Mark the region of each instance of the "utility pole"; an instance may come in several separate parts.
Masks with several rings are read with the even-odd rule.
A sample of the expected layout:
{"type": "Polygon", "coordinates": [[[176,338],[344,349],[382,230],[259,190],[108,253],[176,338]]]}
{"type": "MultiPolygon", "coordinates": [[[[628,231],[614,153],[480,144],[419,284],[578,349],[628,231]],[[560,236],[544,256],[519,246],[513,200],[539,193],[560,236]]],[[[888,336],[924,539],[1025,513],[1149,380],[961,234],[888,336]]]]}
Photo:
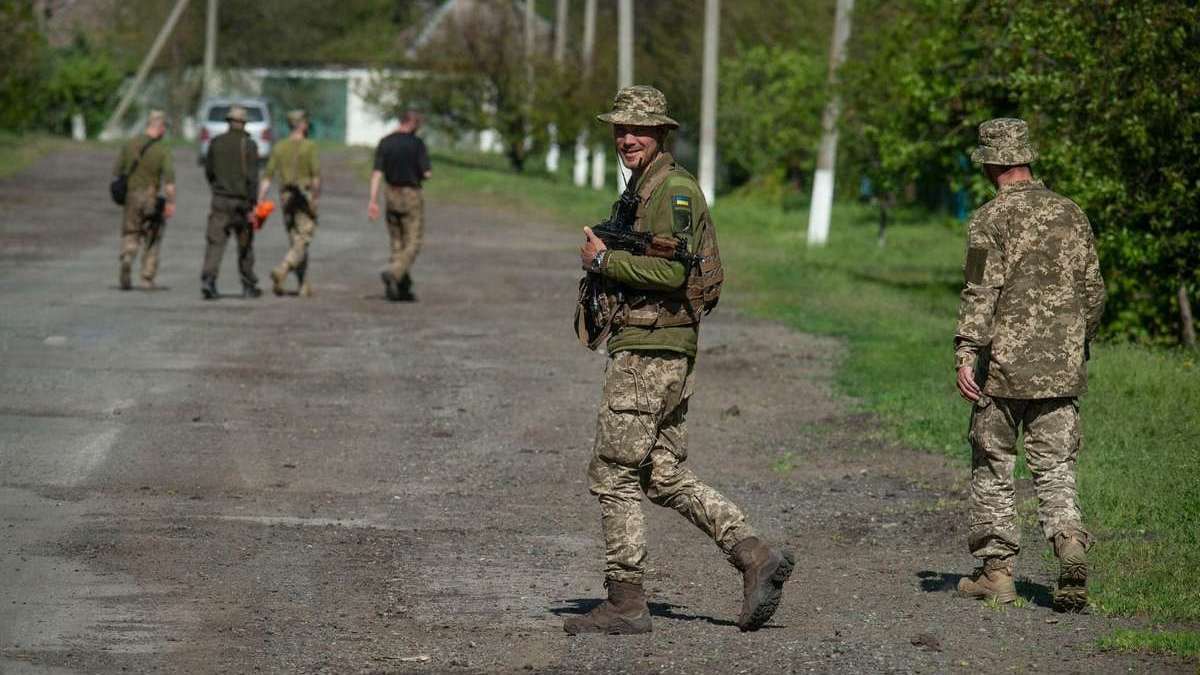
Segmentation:
{"type": "Polygon", "coordinates": [[[215,90],[214,80],[218,32],[218,0],[208,0],[207,5],[205,50],[204,54],[202,95],[207,97],[213,95],[215,90]]]}
{"type": "MultiPolygon", "coordinates": [[[[824,246],[828,239],[834,188],[834,174],[838,137],[837,122],[840,109],[840,98],[835,92],[825,107],[822,120],[823,133],[814,177],[807,236],[808,246],[824,246]]],[[[832,89],[836,92],[837,72],[845,58],[845,46],[849,38],[854,0],[837,0],[834,30],[830,49],[828,79],[832,89]]]]}
{"type": "Polygon", "coordinates": [[[100,136],[101,140],[111,140],[117,138],[121,121],[144,81],[149,71],[188,4],[188,0],[177,0],[175,5],[140,66],[131,85],[121,99],[116,109],[106,123],[100,136]]]}
{"type": "Polygon", "coordinates": [[[718,46],[719,37],[720,0],[706,0],[706,12],[705,16],[702,79],[701,124],[699,159],[699,181],[702,192],[710,206],[715,200],[716,156],[715,140],[716,132],[718,46]]]}
{"type": "MultiPolygon", "coordinates": [[[[618,89],[632,86],[634,81],[633,66],[633,0],[618,0],[618,89]]],[[[622,192],[630,179],[631,173],[619,160],[617,164],[618,174],[618,193],[622,192]]]]}

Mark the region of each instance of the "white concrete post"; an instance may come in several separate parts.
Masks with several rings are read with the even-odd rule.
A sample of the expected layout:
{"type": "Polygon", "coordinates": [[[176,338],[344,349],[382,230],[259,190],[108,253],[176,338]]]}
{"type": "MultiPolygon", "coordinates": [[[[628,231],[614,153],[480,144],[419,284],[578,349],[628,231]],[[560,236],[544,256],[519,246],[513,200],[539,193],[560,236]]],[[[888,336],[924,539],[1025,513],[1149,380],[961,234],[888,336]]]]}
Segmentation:
{"type": "MultiPolygon", "coordinates": [[[[833,199],[836,157],[838,136],[837,123],[840,106],[840,99],[835,94],[826,105],[822,119],[823,133],[814,177],[807,235],[808,246],[824,246],[828,240],[833,199]]],[[[837,71],[845,57],[845,46],[850,34],[854,0],[838,0],[835,18],[835,26],[831,44],[828,80],[832,85],[837,83],[837,71]]]]}
{"type": "Polygon", "coordinates": [[[700,187],[709,205],[715,202],[716,159],[715,137],[716,133],[717,93],[717,79],[720,0],[706,0],[706,12],[705,16],[702,79],[701,126],[699,157],[699,179],[700,187]]]}

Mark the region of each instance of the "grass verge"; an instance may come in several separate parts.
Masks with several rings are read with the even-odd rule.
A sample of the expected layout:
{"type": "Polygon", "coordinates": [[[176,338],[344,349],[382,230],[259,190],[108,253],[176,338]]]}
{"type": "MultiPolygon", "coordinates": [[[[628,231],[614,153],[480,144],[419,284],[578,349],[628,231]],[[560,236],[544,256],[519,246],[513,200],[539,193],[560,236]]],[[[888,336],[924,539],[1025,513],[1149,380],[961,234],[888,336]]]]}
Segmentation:
{"type": "Polygon", "coordinates": [[[69,143],[66,139],[44,134],[15,134],[5,131],[0,131],[0,178],[11,176],[46,154],[69,143]]]}
{"type": "MultiPolygon", "coordinates": [[[[953,383],[952,343],[963,254],[963,226],[919,211],[901,213],[880,247],[873,209],[853,204],[835,205],[830,245],[814,250],[805,245],[806,213],[730,196],[718,201],[713,211],[727,268],[727,297],[744,311],[781,320],[799,330],[844,338],[849,350],[837,373],[839,387],[881,418],[882,432],[910,446],[949,455],[964,463],[970,459],[965,437],[969,408],[958,398],[953,383]]],[[[1092,350],[1091,392],[1082,402],[1086,438],[1079,462],[1080,495],[1087,523],[1099,542],[1093,549],[1092,599],[1097,610],[1114,615],[1145,615],[1159,621],[1200,622],[1200,550],[1195,523],[1200,522],[1200,459],[1194,436],[1200,425],[1200,378],[1194,353],[1103,343],[1092,350]]],[[[430,183],[429,197],[546,214],[577,227],[601,220],[616,194],[576,188],[565,179],[536,173],[519,175],[506,171],[501,158],[435,157],[435,180],[430,183]]],[[[1028,541],[1027,547],[1035,552],[1040,542],[1028,541]]],[[[1200,632],[1181,633],[1199,641],[1200,632]]]]}
{"type": "Polygon", "coordinates": [[[1134,652],[1154,652],[1174,654],[1186,658],[1200,657],[1200,633],[1185,631],[1161,631],[1146,629],[1136,630],[1117,630],[1098,641],[1100,648],[1108,650],[1134,652]]]}

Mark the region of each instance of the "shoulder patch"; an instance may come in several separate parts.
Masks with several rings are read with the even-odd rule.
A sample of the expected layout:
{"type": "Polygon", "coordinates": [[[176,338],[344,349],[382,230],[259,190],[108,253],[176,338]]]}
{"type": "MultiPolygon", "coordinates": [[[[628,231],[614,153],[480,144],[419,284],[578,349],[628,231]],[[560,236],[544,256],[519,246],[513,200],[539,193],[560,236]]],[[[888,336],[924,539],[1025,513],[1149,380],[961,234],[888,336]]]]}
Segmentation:
{"type": "Polygon", "coordinates": [[[969,283],[977,285],[983,283],[984,273],[988,260],[988,250],[984,248],[977,248],[973,247],[968,250],[967,259],[965,269],[965,280],[969,283]]]}
{"type": "Polygon", "coordinates": [[[673,228],[676,233],[686,233],[690,232],[692,224],[692,213],[691,196],[684,194],[672,194],[670,200],[673,218],[673,228]]]}

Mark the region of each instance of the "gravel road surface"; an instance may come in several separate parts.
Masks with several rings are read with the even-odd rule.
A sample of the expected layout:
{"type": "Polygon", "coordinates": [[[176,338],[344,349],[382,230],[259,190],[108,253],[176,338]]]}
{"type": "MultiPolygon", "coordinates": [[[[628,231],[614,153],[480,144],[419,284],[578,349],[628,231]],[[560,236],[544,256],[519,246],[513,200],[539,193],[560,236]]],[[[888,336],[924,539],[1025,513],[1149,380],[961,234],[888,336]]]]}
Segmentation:
{"type": "MultiPolygon", "coordinates": [[[[998,609],[956,598],[948,589],[973,566],[964,546],[964,467],[891,444],[830,387],[840,344],[738,316],[731,303],[705,323],[691,421],[691,468],[745,507],[757,528],[796,552],[798,564],[773,623],[755,634],[736,630],[740,578],[711,542],[676,515],[648,503],[653,634],[633,637],[565,636],[562,617],[589,609],[603,594],[599,515],[584,481],[605,359],[579,347],[569,326],[578,271],[573,228],[490,208],[430,203],[426,247],[414,272],[419,303],[388,304],[377,279],[387,248],[385,228],[364,218],[366,195],[347,152],[326,158],[327,185],[310,268],[317,296],[202,301],[198,285],[208,195],[191,150],[178,150],[180,210],[166,230],[160,290],[120,292],[116,287],[119,214],[105,196],[112,150],[85,147],[49,156],[0,184],[0,667],[4,673],[132,672],[510,672],[514,671],[697,672],[1194,671],[1194,663],[1097,651],[1096,638],[1133,621],[1055,614],[1047,607],[1050,572],[1036,543],[1018,565],[1028,606],[998,609]]],[[[259,235],[258,269],[263,281],[286,247],[279,219],[259,235]]],[[[231,245],[219,283],[224,292],[238,290],[231,245]]]]}

